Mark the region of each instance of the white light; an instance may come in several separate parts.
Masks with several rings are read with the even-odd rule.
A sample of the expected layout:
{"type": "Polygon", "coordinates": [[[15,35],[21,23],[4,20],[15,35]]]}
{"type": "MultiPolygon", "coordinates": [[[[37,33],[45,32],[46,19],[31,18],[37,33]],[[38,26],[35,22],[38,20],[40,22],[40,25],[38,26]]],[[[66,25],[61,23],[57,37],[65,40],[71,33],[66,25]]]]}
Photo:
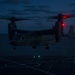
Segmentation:
{"type": "Polygon", "coordinates": [[[38,55],[38,58],[40,58],[40,55],[38,55]]]}
{"type": "Polygon", "coordinates": [[[32,57],[35,58],[35,56],[32,57]]]}

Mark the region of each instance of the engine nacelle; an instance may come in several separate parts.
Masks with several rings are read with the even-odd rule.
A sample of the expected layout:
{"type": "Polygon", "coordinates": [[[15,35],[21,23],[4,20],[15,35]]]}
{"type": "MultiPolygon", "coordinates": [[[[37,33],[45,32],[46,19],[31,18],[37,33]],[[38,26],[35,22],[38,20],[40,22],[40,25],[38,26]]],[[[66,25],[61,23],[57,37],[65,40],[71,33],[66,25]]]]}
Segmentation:
{"type": "Polygon", "coordinates": [[[17,29],[15,24],[9,23],[8,26],[8,34],[9,40],[12,40],[14,38],[15,34],[15,30],[17,29]]]}

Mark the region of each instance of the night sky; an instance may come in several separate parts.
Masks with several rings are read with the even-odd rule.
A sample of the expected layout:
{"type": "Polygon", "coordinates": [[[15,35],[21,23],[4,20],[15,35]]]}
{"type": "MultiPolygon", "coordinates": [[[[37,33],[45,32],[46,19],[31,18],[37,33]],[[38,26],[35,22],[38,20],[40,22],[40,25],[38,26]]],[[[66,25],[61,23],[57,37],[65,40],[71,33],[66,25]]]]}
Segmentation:
{"type": "MultiPolygon", "coordinates": [[[[18,29],[29,30],[34,30],[47,29],[51,28],[54,24],[56,20],[49,20],[47,19],[49,16],[56,15],[60,13],[67,14],[74,14],[75,12],[75,0],[0,0],[0,17],[9,17],[13,16],[21,18],[29,18],[30,20],[23,21],[17,22],[16,21],[17,27],[18,29]]],[[[6,33],[8,32],[7,29],[8,26],[7,26],[10,21],[2,20],[0,18],[0,33],[6,33]]],[[[70,24],[71,26],[71,24],[75,26],[74,23],[75,25],[75,18],[72,18],[64,20],[65,21],[65,25],[64,32],[67,32],[69,27],[70,24]]]]}

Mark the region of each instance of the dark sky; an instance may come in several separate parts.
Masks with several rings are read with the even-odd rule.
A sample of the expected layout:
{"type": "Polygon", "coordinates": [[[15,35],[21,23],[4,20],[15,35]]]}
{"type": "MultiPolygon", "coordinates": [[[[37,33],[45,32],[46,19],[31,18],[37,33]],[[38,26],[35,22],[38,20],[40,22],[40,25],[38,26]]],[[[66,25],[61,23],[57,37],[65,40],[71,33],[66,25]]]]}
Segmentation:
{"type": "MultiPolygon", "coordinates": [[[[17,22],[17,28],[25,30],[25,29],[30,30],[28,29],[33,30],[34,28],[34,30],[38,29],[36,30],[44,29],[48,29],[50,28],[54,25],[55,21],[56,20],[47,20],[47,17],[54,15],[56,15],[60,13],[60,12],[64,14],[71,14],[73,13],[74,15],[75,11],[75,0],[0,0],[0,17],[8,17],[15,16],[21,18],[19,17],[23,18],[27,18],[26,17],[31,19],[32,20],[25,21],[17,22]]],[[[2,20],[0,18],[0,33],[7,33],[7,27],[8,27],[7,25],[9,22],[10,21],[2,20]]],[[[74,26],[75,22],[75,18],[71,18],[71,19],[64,20],[65,22],[65,26],[64,31],[67,32],[69,27],[69,25],[73,24],[74,26]]]]}

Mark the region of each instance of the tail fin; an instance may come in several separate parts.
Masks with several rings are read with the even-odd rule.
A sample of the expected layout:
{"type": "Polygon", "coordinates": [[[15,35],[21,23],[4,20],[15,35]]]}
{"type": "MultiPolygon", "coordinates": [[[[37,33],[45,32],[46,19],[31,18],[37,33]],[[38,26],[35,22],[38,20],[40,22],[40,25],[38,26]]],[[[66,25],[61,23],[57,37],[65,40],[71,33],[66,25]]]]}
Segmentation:
{"type": "Polygon", "coordinates": [[[16,29],[16,24],[9,23],[8,26],[8,34],[9,40],[12,40],[13,39],[15,35],[15,31],[17,28],[16,29]]]}
{"type": "Polygon", "coordinates": [[[68,35],[68,39],[73,39],[74,37],[74,26],[72,25],[71,24],[69,30],[68,35]]]}

